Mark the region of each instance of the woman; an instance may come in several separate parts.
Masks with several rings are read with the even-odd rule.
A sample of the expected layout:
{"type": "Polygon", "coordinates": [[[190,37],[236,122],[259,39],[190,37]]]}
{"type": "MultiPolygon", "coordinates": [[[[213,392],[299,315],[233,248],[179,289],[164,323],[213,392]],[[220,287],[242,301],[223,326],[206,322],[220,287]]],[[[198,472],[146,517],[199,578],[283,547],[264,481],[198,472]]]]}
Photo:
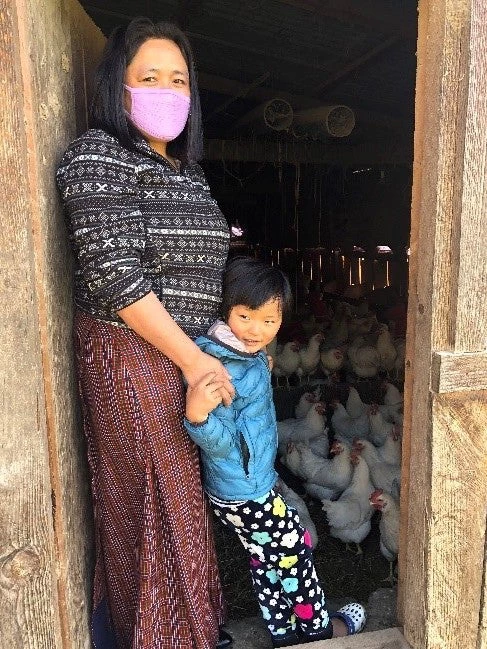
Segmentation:
{"type": "Polygon", "coordinates": [[[234,391],[226,371],[218,360],[201,352],[192,339],[205,332],[217,316],[221,299],[221,277],[229,246],[226,221],[210,195],[202,170],[196,163],[202,151],[201,115],[192,54],[186,38],[176,26],[138,18],[111,34],[98,70],[91,113],[94,127],[72,143],[60,162],[57,177],[65,207],[75,259],[75,337],[80,391],[92,479],[97,554],[94,582],[93,639],[96,647],[124,649],[210,649],[228,646],[232,638],[220,628],[224,620],[223,603],[207,508],[201,488],[197,450],[183,428],[184,401],[183,376],[190,387],[211,370],[224,382],[219,397],[229,405],[234,391]]]}

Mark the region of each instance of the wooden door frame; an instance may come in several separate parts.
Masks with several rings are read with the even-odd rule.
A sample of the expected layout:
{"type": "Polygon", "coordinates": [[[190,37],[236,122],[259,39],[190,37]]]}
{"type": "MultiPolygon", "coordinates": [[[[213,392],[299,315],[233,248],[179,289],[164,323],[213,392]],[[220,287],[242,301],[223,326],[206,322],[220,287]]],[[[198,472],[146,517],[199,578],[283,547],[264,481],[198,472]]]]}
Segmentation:
{"type": "MultiPolygon", "coordinates": [[[[420,0],[407,350],[406,355],[405,416],[400,558],[399,611],[404,637],[395,629],[327,643],[325,647],[405,647],[407,641],[414,649],[487,647],[484,554],[487,493],[487,430],[486,276],[487,188],[487,97],[487,6],[484,0],[420,0]]],[[[1,358],[0,367],[9,381],[3,384],[4,403],[21,403],[24,413],[9,407],[0,456],[16,486],[6,493],[22,506],[10,510],[0,557],[3,644],[13,647],[83,647],[88,641],[88,622],[86,542],[80,536],[86,524],[86,509],[79,486],[79,431],[74,410],[69,325],[70,288],[61,279],[69,266],[58,237],[62,218],[53,178],[57,157],[84,119],[87,72],[102,40],[84,41],[79,35],[95,28],[74,0],[12,0],[2,28],[5,32],[2,69],[7,91],[0,97],[9,130],[0,144],[0,159],[7,171],[8,201],[1,207],[5,221],[1,236],[15,283],[7,285],[2,304],[9,319],[5,337],[16,359],[1,358]],[[15,463],[15,449],[25,455],[38,482],[32,485],[15,463]],[[19,445],[11,445],[10,429],[19,434],[19,445]]]]}
{"type": "Polygon", "coordinates": [[[399,565],[399,613],[405,637],[414,649],[476,647],[486,640],[482,635],[483,575],[487,493],[487,349],[486,253],[487,247],[487,102],[486,50],[487,46],[487,4],[481,0],[420,0],[412,205],[407,347],[406,356],[404,453],[401,498],[401,531],[399,565]]]}

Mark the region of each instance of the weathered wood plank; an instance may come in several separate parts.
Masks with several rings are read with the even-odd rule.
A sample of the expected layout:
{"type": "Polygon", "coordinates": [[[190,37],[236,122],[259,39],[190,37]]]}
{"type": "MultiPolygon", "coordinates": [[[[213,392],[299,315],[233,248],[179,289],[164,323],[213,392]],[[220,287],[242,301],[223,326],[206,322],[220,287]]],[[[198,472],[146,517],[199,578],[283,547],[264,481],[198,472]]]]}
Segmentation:
{"type": "Polygon", "coordinates": [[[454,350],[459,351],[478,351],[487,349],[487,301],[486,297],[487,279],[487,3],[478,0],[472,3],[469,82],[467,99],[463,180],[460,231],[457,305],[454,350]]]}
{"type": "Polygon", "coordinates": [[[483,582],[482,587],[482,603],[479,624],[479,631],[476,649],[487,649],[487,574],[486,570],[487,564],[487,547],[486,545],[484,553],[483,582]]]}
{"type": "Polygon", "coordinates": [[[487,389],[487,352],[467,353],[434,352],[432,360],[431,381],[431,389],[438,393],[471,390],[482,390],[487,389]]]}
{"type": "Polygon", "coordinates": [[[33,238],[34,273],[32,281],[37,298],[39,341],[43,367],[42,386],[44,397],[51,486],[53,499],[54,533],[56,548],[55,568],[57,575],[58,611],[64,648],[85,648],[89,642],[90,577],[92,558],[90,526],[91,511],[83,435],[77,408],[72,348],[72,310],[71,262],[64,222],[54,177],[59,158],[69,141],[87,127],[87,74],[91,77],[93,62],[104,45],[104,37],[78,3],[74,0],[63,2],[59,0],[17,0],[22,50],[25,54],[24,79],[25,120],[29,155],[25,171],[32,191],[29,217],[33,238]]]}
{"type": "Polygon", "coordinates": [[[64,224],[53,176],[61,152],[76,133],[76,113],[83,116],[81,127],[86,128],[86,68],[104,45],[102,36],[75,0],[17,0],[2,9],[2,35],[0,65],[3,91],[0,100],[3,125],[0,152],[4,193],[0,208],[1,230],[0,307],[2,311],[0,379],[2,401],[0,435],[0,626],[3,646],[15,649],[86,648],[90,641],[88,628],[90,553],[88,486],[84,460],[83,437],[75,405],[71,345],[72,299],[70,281],[71,271],[64,224]],[[70,35],[76,34],[76,48],[70,35]]]}
{"type": "MultiPolygon", "coordinates": [[[[312,644],[314,649],[412,649],[398,628],[392,628],[368,633],[365,632],[355,636],[350,636],[343,638],[337,638],[330,640],[316,642],[312,644]]],[[[295,645],[295,649],[309,649],[310,644],[295,645]]]]}
{"type": "Polygon", "coordinates": [[[412,153],[408,142],[402,146],[395,140],[384,143],[361,145],[353,145],[328,143],[291,141],[276,142],[262,138],[250,140],[231,140],[209,139],[205,141],[205,158],[211,160],[232,160],[262,162],[286,162],[291,164],[304,163],[355,165],[366,164],[406,163],[410,161],[412,153]]]}
{"type": "MultiPolygon", "coordinates": [[[[470,29],[474,16],[483,10],[481,0],[463,2],[422,0],[419,5],[419,31],[409,297],[407,364],[405,395],[405,464],[406,484],[401,488],[402,518],[400,556],[401,616],[405,637],[415,649],[457,649],[476,645],[480,610],[481,570],[484,546],[486,493],[485,482],[487,449],[485,445],[486,393],[481,391],[455,392],[436,395],[431,391],[431,357],[435,350],[465,350],[458,335],[464,330],[458,313],[468,307],[462,285],[468,286],[474,276],[460,260],[465,227],[476,231],[480,240],[484,234],[478,230],[482,220],[465,212],[473,208],[473,201],[466,203],[466,174],[483,174],[484,156],[474,154],[464,165],[464,155],[471,133],[470,85],[478,78],[478,59],[472,54],[479,45],[471,37],[470,29]]],[[[476,333],[486,326],[486,313],[482,307],[473,309],[480,320],[473,329],[476,333]]],[[[475,333],[469,340],[473,351],[478,351],[475,333]]],[[[472,286],[473,302],[478,287],[472,286]]]]}
{"type": "Polygon", "coordinates": [[[481,391],[475,393],[452,393],[433,397],[432,471],[431,482],[434,487],[432,491],[430,531],[431,539],[427,549],[429,592],[427,616],[430,620],[430,645],[437,647],[474,647],[477,640],[483,572],[487,494],[487,435],[487,392],[481,391]]]}
{"type": "Polygon", "coordinates": [[[2,646],[11,649],[56,649],[62,646],[56,591],[55,549],[43,390],[41,357],[39,349],[37,308],[34,281],[33,243],[29,218],[30,212],[29,179],[26,175],[27,144],[24,120],[23,83],[24,62],[15,9],[2,3],[2,38],[0,44],[0,59],[2,134],[0,141],[0,162],[2,174],[2,200],[0,204],[0,310],[3,316],[0,331],[0,462],[0,619],[2,646]]]}

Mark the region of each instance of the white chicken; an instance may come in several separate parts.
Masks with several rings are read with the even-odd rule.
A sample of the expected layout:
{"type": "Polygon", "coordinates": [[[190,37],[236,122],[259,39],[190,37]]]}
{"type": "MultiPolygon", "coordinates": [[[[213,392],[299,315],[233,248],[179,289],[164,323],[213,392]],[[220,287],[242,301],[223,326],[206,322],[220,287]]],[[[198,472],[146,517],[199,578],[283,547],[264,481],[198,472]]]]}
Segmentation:
{"type": "Polygon", "coordinates": [[[306,416],[302,419],[291,418],[277,422],[279,452],[282,453],[286,444],[291,441],[308,441],[324,434],[325,430],[325,407],[323,403],[319,402],[312,405],[306,416]]]}
{"type": "Polygon", "coordinates": [[[356,336],[360,336],[369,333],[377,327],[378,323],[376,315],[373,313],[369,313],[361,317],[356,317],[351,320],[349,324],[349,337],[353,340],[356,336]]]}
{"type": "Polygon", "coordinates": [[[296,373],[300,363],[299,348],[299,343],[296,341],[290,341],[285,344],[280,352],[277,352],[273,359],[274,361],[274,365],[272,371],[277,380],[281,377],[285,377],[288,389],[290,387],[289,382],[289,377],[296,373]]]}
{"type": "Polygon", "coordinates": [[[379,333],[376,345],[379,356],[379,362],[380,368],[385,370],[389,374],[394,368],[395,361],[397,356],[397,351],[393,343],[391,334],[387,325],[385,324],[380,324],[379,329],[379,333]]]}
{"type": "Polygon", "coordinates": [[[381,517],[379,525],[380,539],[380,549],[383,556],[389,563],[389,577],[384,581],[389,581],[393,583],[396,581],[393,574],[393,564],[397,557],[399,541],[399,505],[392,495],[381,489],[378,489],[370,494],[370,503],[373,508],[381,513],[381,517]]]}
{"type": "Polygon", "coordinates": [[[378,350],[371,345],[367,345],[363,337],[359,335],[348,348],[347,352],[353,372],[361,379],[374,377],[378,371],[380,363],[378,350]]]}
{"type": "Polygon", "coordinates": [[[383,489],[388,492],[398,496],[400,491],[401,468],[397,465],[384,462],[381,458],[378,450],[372,443],[367,440],[361,439],[354,440],[353,449],[359,452],[368,465],[370,473],[370,479],[376,489],[383,489]]]}
{"type": "Polygon", "coordinates": [[[345,406],[346,410],[350,417],[354,419],[358,418],[367,412],[368,407],[362,400],[356,388],[350,385],[347,401],[345,406]]]}
{"type": "Polygon", "coordinates": [[[364,413],[357,418],[350,417],[345,408],[336,398],[330,404],[334,411],[331,420],[331,426],[335,434],[346,441],[352,442],[355,437],[367,437],[369,432],[369,422],[367,413],[364,413]]]}
{"type": "Polygon", "coordinates": [[[404,402],[403,395],[396,386],[392,383],[388,381],[384,381],[383,385],[385,389],[384,404],[391,406],[402,407],[404,402]]]}
{"type": "Polygon", "coordinates": [[[317,395],[313,392],[306,391],[302,394],[297,405],[295,407],[295,415],[296,419],[303,419],[306,415],[310,409],[312,405],[318,401],[317,395]]]}
{"type": "Polygon", "coordinates": [[[369,533],[371,528],[371,518],[373,511],[368,499],[374,488],[370,481],[368,465],[360,455],[352,453],[351,458],[354,468],[350,484],[336,501],[322,499],[323,510],[327,513],[331,536],[340,539],[346,544],[353,543],[357,544],[357,554],[362,554],[360,544],[369,533]]]}
{"type": "Polygon", "coordinates": [[[301,526],[309,532],[311,539],[313,549],[316,548],[318,541],[318,536],[316,527],[311,517],[308,509],[303,499],[284,483],[284,482],[281,478],[277,481],[276,490],[281,494],[287,505],[294,508],[297,512],[299,517],[301,526]]]}
{"type": "Polygon", "coordinates": [[[388,435],[395,432],[395,424],[386,420],[377,404],[371,404],[368,410],[369,431],[368,438],[374,445],[379,447],[383,445],[388,435]]]}
{"type": "Polygon", "coordinates": [[[321,351],[320,356],[321,366],[325,374],[325,375],[329,376],[333,373],[340,369],[343,365],[345,360],[343,353],[340,349],[336,348],[332,348],[321,351]]]}
{"type": "Polygon", "coordinates": [[[303,457],[312,457],[315,463],[321,465],[324,459],[328,457],[329,451],[329,442],[326,428],[324,433],[318,437],[307,441],[295,442],[291,441],[286,444],[284,451],[280,451],[280,461],[295,475],[304,479],[308,479],[308,465],[303,466],[303,457]]]}
{"type": "Polygon", "coordinates": [[[394,377],[397,381],[403,382],[405,374],[405,359],[406,341],[403,339],[395,339],[394,343],[397,353],[392,373],[394,377]]]}
{"type": "Polygon", "coordinates": [[[397,425],[391,434],[388,435],[383,445],[377,448],[380,458],[384,462],[398,466],[401,466],[402,446],[401,434],[397,425]]]}
{"type": "Polygon", "coordinates": [[[320,345],[324,337],[322,333],[316,333],[310,338],[306,347],[299,350],[300,364],[299,363],[300,376],[307,377],[308,381],[311,375],[313,375],[316,371],[320,362],[320,345]]]}
{"type": "MultiPolygon", "coordinates": [[[[330,490],[329,499],[333,499],[346,489],[350,482],[353,469],[350,460],[350,449],[345,445],[335,440],[330,449],[331,459],[317,457],[308,452],[301,453],[301,466],[303,477],[307,480],[306,491],[315,497],[313,493],[314,486],[325,487],[330,490]]],[[[320,499],[324,498],[326,496],[321,496],[320,499]]]]}

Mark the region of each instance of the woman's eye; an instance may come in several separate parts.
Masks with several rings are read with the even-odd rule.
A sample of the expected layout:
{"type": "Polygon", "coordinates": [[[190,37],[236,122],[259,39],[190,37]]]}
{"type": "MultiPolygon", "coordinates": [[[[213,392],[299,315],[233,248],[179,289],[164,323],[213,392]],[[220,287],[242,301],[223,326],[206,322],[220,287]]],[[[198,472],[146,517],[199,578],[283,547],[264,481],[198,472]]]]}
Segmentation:
{"type": "Polygon", "coordinates": [[[151,82],[156,81],[155,77],[151,76],[148,76],[143,79],[144,82],[151,82]]]}

